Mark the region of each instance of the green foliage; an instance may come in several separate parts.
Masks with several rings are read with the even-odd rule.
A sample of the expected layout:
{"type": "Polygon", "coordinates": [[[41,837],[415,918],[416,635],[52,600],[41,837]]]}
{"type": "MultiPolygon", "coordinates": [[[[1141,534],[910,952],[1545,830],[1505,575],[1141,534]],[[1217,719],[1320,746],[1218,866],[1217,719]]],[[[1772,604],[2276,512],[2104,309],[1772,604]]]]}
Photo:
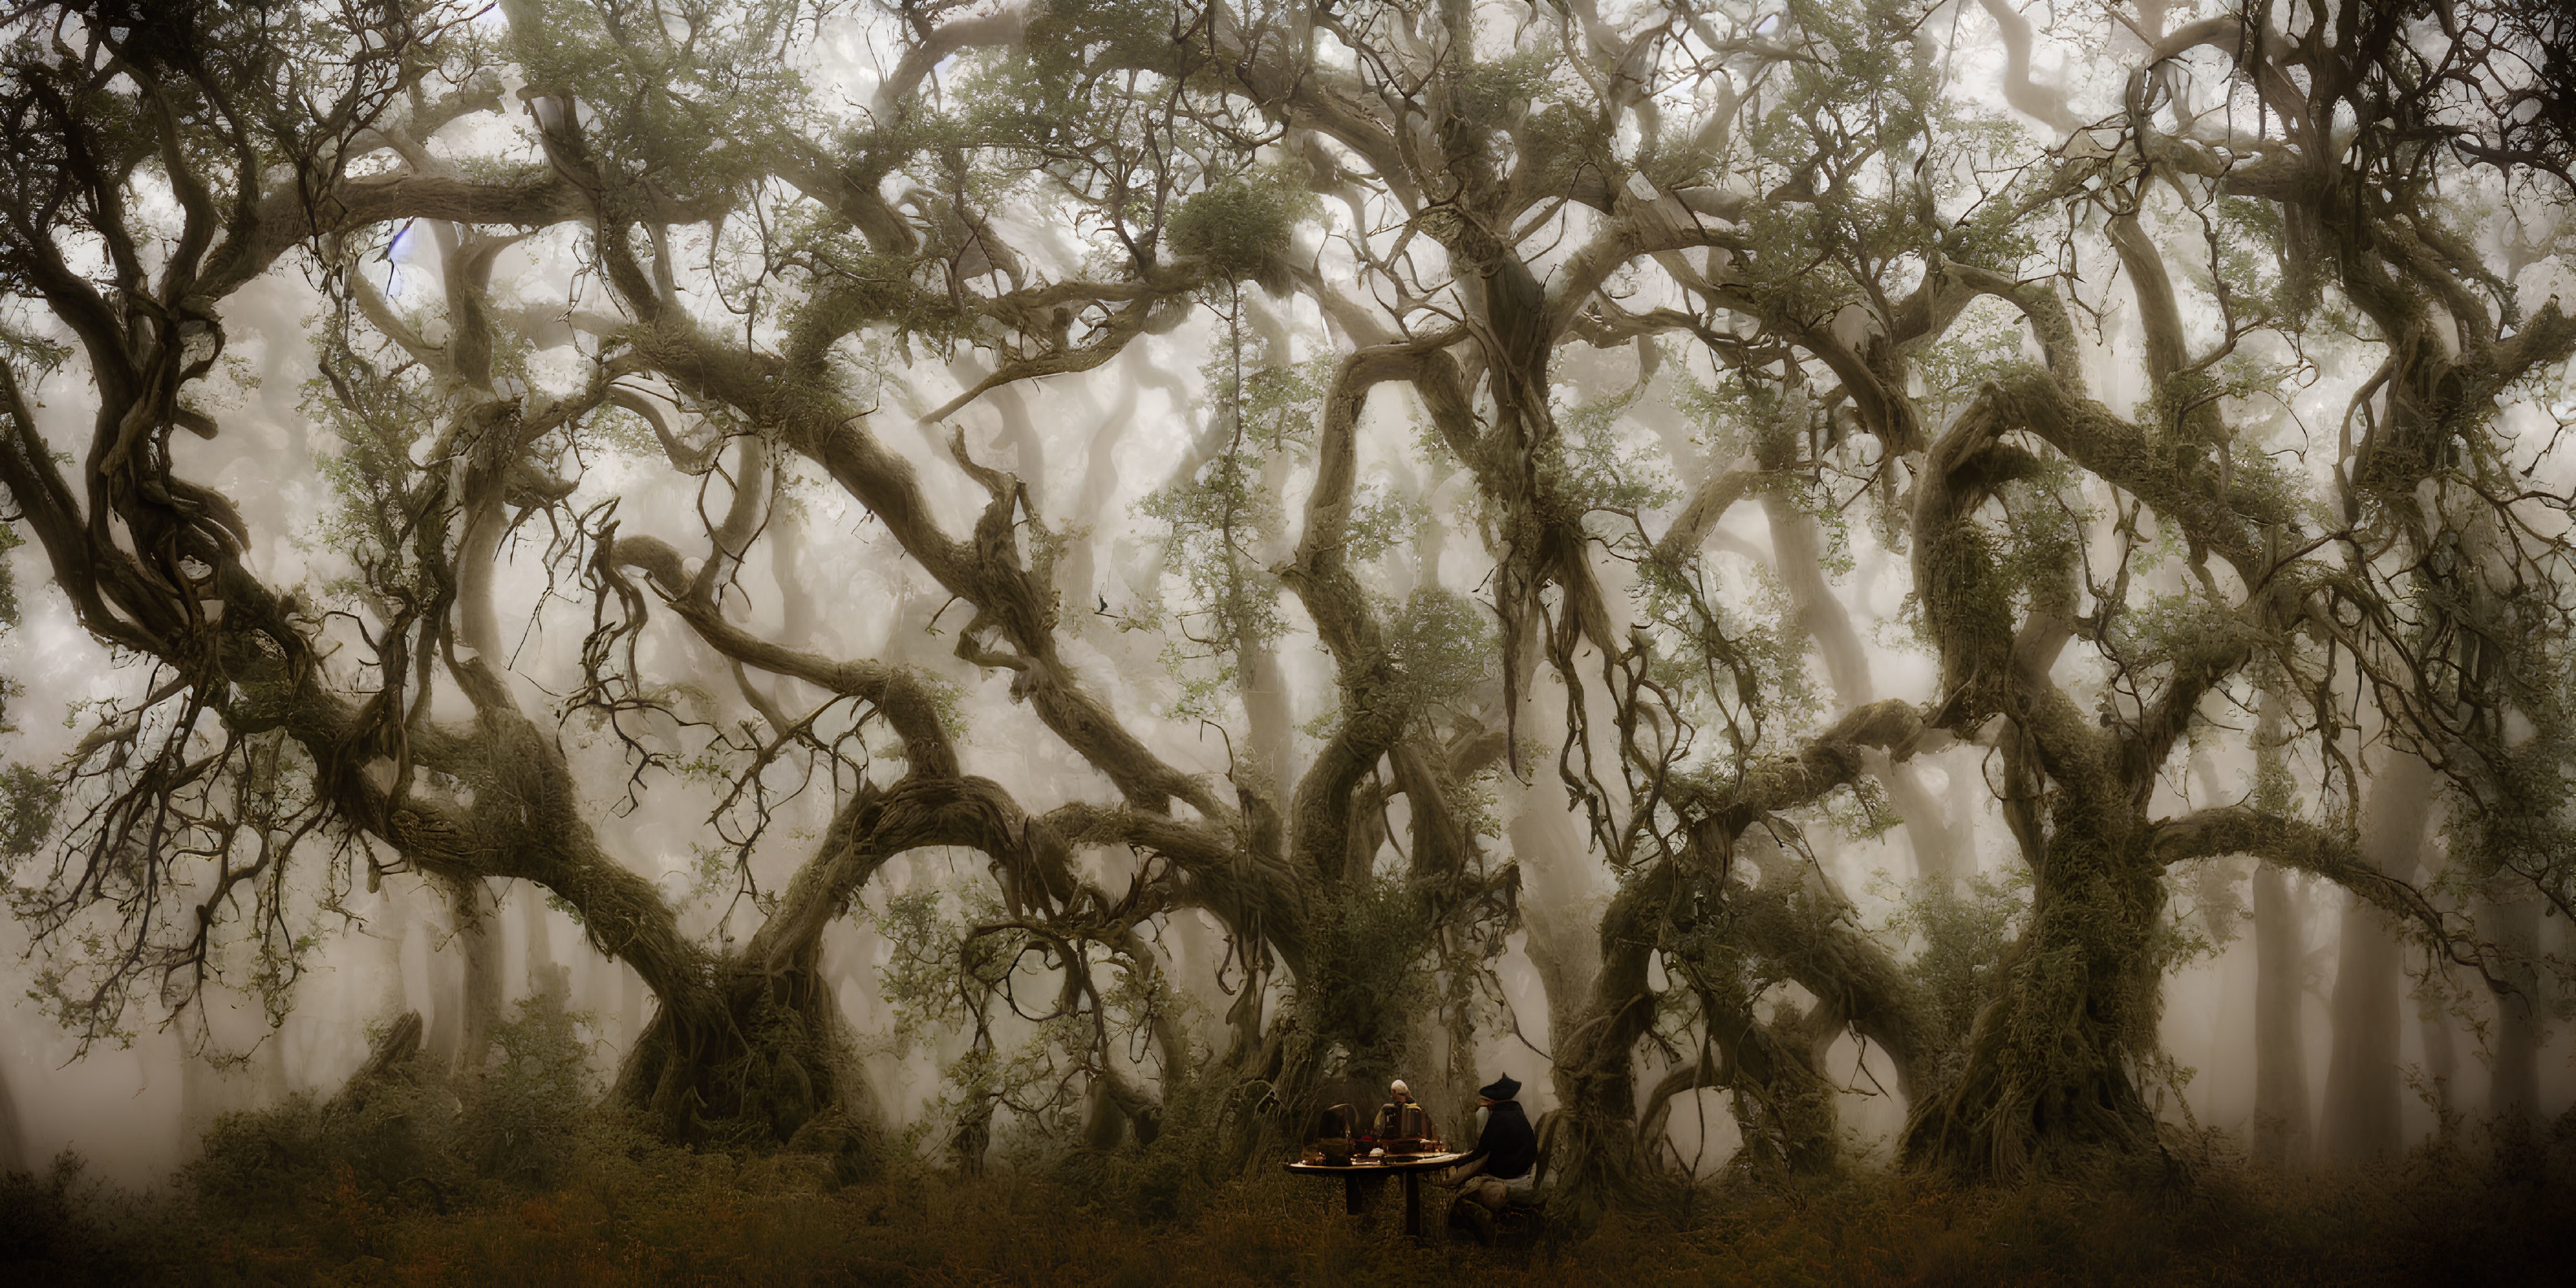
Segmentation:
{"type": "Polygon", "coordinates": [[[136,1236],[149,1228],[148,1220],[138,1221],[130,1203],[87,1175],[87,1159],[67,1147],[43,1171],[0,1171],[0,1282],[39,1284],[60,1288],[134,1284],[164,1271],[154,1262],[167,1252],[136,1236]]]}
{"type": "Polygon", "coordinates": [[[1999,570],[2028,602],[2062,607],[2085,571],[2083,561],[2084,531],[2094,515],[2084,506],[2076,472],[2061,460],[2043,460],[2029,477],[2007,484],[2001,489],[2007,518],[1996,549],[1999,570]]]}
{"type": "MultiPolygon", "coordinates": [[[[452,522],[448,472],[427,465],[451,452],[465,429],[449,402],[450,389],[362,322],[353,308],[337,308],[317,319],[315,355],[323,371],[304,386],[301,410],[332,433],[339,450],[320,455],[315,463],[332,488],[332,501],[315,520],[307,542],[345,555],[359,566],[356,580],[327,588],[331,594],[359,600],[389,616],[406,606],[427,605],[445,594],[444,543],[452,522]]],[[[497,331],[490,361],[495,378],[528,383],[529,344],[513,332],[497,331]]],[[[352,250],[343,266],[357,274],[375,269],[352,250]]],[[[416,331],[433,319],[414,313],[400,319],[416,331]]],[[[532,454],[542,460],[547,444],[534,444],[532,454]]]]}
{"type": "Polygon", "coordinates": [[[2034,249],[2028,215],[2049,178],[2031,162],[2041,147],[2022,126],[1952,92],[1937,44],[1921,26],[1926,12],[1911,0],[1866,0],[1848,5],[1801,7],[1794,12],[1804,57],[1788,60],[1785,86],[1765,85],[1726,159],[1737,178],[1784,198],[1754,204],[1739,222],[1744,279],[1777,315],[1823,322],[1854,306],[1876,312],[1920,281],[1938,259],[1997,267],[2013,277],[2034,249]]]}
{"type": "Polygon", "coordinates": [[[22,763],[11,763],[0,777],[0,858],[21,859],[35,855],[52,834],[64,793],[59,780],[22,763]]]}
{"type": "Polygon", "coordinates": [[[1498,646],[1490,613],[1463,594],[1432,585],[1417,589],[1397,611],[1386,614],[1388,648],[1402,675],[1392,695],[1402,710],[1427,715],[1459,701],[1474,687],[1490,679],[1498,646]]]}
{"type": "Polygon", "coordinates": [[[953,81],[956,138],[979,145],[1011,184],[1043,184],[1068,202],[1071,219],[1103,235],[1087,268],[1104,276],[1147,277],[1181,289],[1201,283],[1201,274],[1170,274],[1159,252],[1171,246],[1176,217],[1203,198],[1207,203],[1188,218],[1192,246],[1231,265],[1216,278],[1285,285],[1275,253],[1287,245],[1279,215],[1299,199],[1248,168],[1252,159],[1242,139],[1268,128],[1225,93],[1226,77],[1188,32],[1189,11],[1129,0],[1074,0],[1032,12],[1025,38],[973,61],[953,81]]]}
{"type": "Polygon", "coordinates": [[[1622,424],[1622,415],[1644,390],[1632,389],[1616,397],[1593,400],[1557,411],[1559,435],[1548,458],[1542,458],[1541,469],[1555,483],[1559,494],[1583,513],[1602,511],[1628,515],[1676,501],[1679,493],[1657,453],[1634,436],[1633,428],[1622,424]]]}
{"type": "Polygon", "coordinates": [[[2234,296],[2239,307],[2292,327],[2306,322],[2320,307],[2323,297],[2323,265],[2313,256],[2290,253],[2287,225],[2280,207],[2272,202],[2220,195],[2209,202],[2204,216],[2213,220],[2217,263],[2208,272],[2195,260],[2189,260],[2193,273],[2234,296]]]}
{"type": "Polygon", "coordinates": [[[1612,146],[1611,129],[1596,108],[1578,101],[1554,101],[1541,104],[1524,118],[1513,132],[1526,183],[1546,192],[1572,192],[1588,174],[1600,176],[1605,182],[1618,165],[1612,146]]]}
{"type": "Polygon", "coordinates": [[[899,1055],[916,1043],[965,1032],[970,1044],[941,1069],[942,1092],[915,1133],[915,1152],[933,1134],[966,1123],[985,1131],[998,1108],[1015,1115],[1001,1139],[1031,1161],[1060,1155],[1080,1126],[1081,1112],[1116,1052],[1147,1051],[1156,1025],[1177,1004],[1153,971],[1088,940],[1043,937],[1022,929],[989,887],[977,884],[956,892],[930,884],[889,898],[872,919],[893,949],[878,973],[881,994],[896,1014],[893,1045],[899,1055]],[[1069,971],[1084,971],[1088,987],[1069,986],[1069,971]],[[1073,963],[1062,958],[1067,948],[1081,956],[1073,963]]]}
{"type": "Polygon", "coordinates": [[[572,1109],[589,1104],[597,1090],[590,1072],[590,1052],[578,1037],[576,1016],[565,1011],[556,997],[543,993],[522,1000],[511,1017],[492,1027],[492,1062],[472,1084],[459,1141],[478,1176],[540,1184],[561,1182],[583,1144],[580,1116],[572,1109]]]}
{"type": "MultiPolygon", "coordinates": [[[[786,318],[793,355],[817,361],[836,343],[864,329],[896,337],[908,363],[916,339],[943,352],[971,335],[972,320],[940,271],[925,273],[914,258],[880,252],[853,228],[813,211],[780,230],[782,270],[808,288],[786,318]]],[[[850,380],[841,389],[876,382],[850,380]]]]}
{"type": "MultiPolygon", "coordinates": [[[[1270,647],[1283,630],[1279,581],[1263,564],[1258,551],[1280,537],[1287,523],[1276,484],[1282,463],[1306,459],[1330,373],[1330,357],[1292,363],[1283,340],[1257,332],[1244,338],[1239,331],[1202,369],[1214,403],[1209,434],[1224,433],[1224,447],[1193,472],[1147,495],[1141,513],[1163,525],[1166,577],[1178,581],[1180,594],[1159,602],[1154,617],[1170,616],[1179,625],[1164,649],[1164,662],[1182,686],[1175,719],[1233,721],[1228,698],[1239,683],[1247,654],[1270,647]]],[[[1355,548],[1365,541],[1393,541],[1394,508],[1365,492],[1355,499],[1354,558],[1368,557],[1355,548]]]]}
{"type": "Polygon", "coordinates": [[[1928,424],[1944,424],[1975,397],[1981,385],[2024,363],[2024,321],[2011,305],[1992,297],[1980,297],[1935,342],[1924,347],[1912,366],[1924,384],[1917,408],[1928,424]]]}
{"type": "Polygon", "coordinates": [[[1700,760],[1687,768],[1715,785],[1732,776],[1734,757],[1772,745],[1804,724],[1823,700],[1805,665],[1805,637],[1793,621],[1775,611],[1761,618],[1724,602],[1705,567],[1670,568],[1651,560],[1642,563],[1637,595],[1640,617],[1652,630],[1654,679],[1685,699],[1688,714],[1724,736],[1698,748],[1700,760]]]}
{"type": "Polygon", "coordinates": [[[2236,649],[2258,642],[2240,617],[2198,595],[2177,594],[2153,597],[2116,618],[2116,629],[2105,632],[2104,648],[2128,673],[2126,684],[2134,688],[2146,678],[2170,675],[2178,668],[2205,668],[2234,657],[2236,649]]]}
{"type": "MultiPolygon", "coordinates": [[[[1797,734],[1822,707],[1823,695],[1806,665],[1807,638],[1772,570],[1742,562],[1691,555],[1675,563],[1653,556],[1638,563],[1637,603],[1655,648],[1655,679],[1687,698],[1690,715],[1724,734],[1698,749],[1719,781],[1727,777],[1732,756],[1779,747],[1779,738],[1797,734]]],[[[1735,460],[1749,456],[1770,471],[1752,487],[1783,490],[1799,509],[1818,519],[1828,543],[1823,553],[1828,574],[1848,573],[1850,560],[1846,519],[1811,471],[1788,466],[1808,456],[1808,417],[1771,383],[1737,380],[1704,383],[1684,373],[1671,396],[1675,407],[1691,420],[1717,469],[1733,469],[1735,460]]],[[[1641,500],[1668,507],[1679,497],[1660,489],[1641,500]]]]}
{"type": "Polygon", "coordinates": [[[611,202],[634,200],[626,185],[649,181],[659,193],[684,202],[732,196],[767,174],[767,139],[807,118],[803,88],[784,53],[804,5],[791,0],[669,0],[642,10],[613,0],[505,0],[512,48],[531,92],[571,95],[582,107],[584,136],[609,177],[611,202]]]}
{"type": "Polygon", "coordinates": [[[1317,913],[1310,935],[1313,976],[1300,991],[1300,1022],[1322,1042],[1341,1047],[1348,1072],[1373,1076],[1396,1066],[1410,1037],[1409,1017],[1430,1011],[1434,994],[1418,901],[1401,881],[1369,876],[1336,890],[1317,913]]]}
{"type": "Polygon", "coordinates": [[[1257,449],[1228,452],[1207,463],[1195,476],[1149,494],[1141,511],[1166,526],[1165,547],[1169,569],[1184,585],[1186,612],[1206,615],[1206,627],[1192,627],[1191,637],[1226,651],[1273,640],[1281,628],[1274,579],[1252,562],[1254,545],[1275,535],[1284,522],[1276,495],[1264,482],[1261,456],[1257,449]]]}
{"type": "MultiPolygon", "coordinates": [[[[1026,37],[1008,55],[1003,64],[1061,95],[1100,75],[1103,67],[1144,67],[1166,72],[1179,71],[1182,53],[1173,37],[1173,10],[1142,0],[1064,0],[1034,14],[1026,37]]],[[[1042,100],[1045,106],[1067,105],[1067,98],[1042,100]]]]}
{"type": "Polygon", "coordinates": [[[1875,840],[1901,825],[1902,821],[1889,800],[1884,785],[1874,777],[1865,776],[1818,802],[1816,807],[1841,837],[1848,841],[1859,842],[1875,840]]]}
{"type": "Polygon", "coordinates": [[[457,1128],[455,1110],[441,1097],[415,1088],[388,1089],[361,1106],[331,1107],[305,1092],[270,1110],[224,1115],[209,1128],[187,1176],[198,1199],[213,1210],[226,1213],[275,1212],[318,1201],[334,1186],[350,1182],[389,1196],[404,1186],[440,1191],[469,1171],[461,1157],[442,1149],[457,1128]]]}
{"type": "Polygon", "coordinates": [[[1212,277],[1226,281],[1254,280],[1273,296],[1285,296],[1290,288],[1291,253],[1298,224],[1321,213],[1317,199],[1280,167],[1225,178],[1187,198],[1169,221],[1168,242],[1176,253],[1201,259],[1212,277]]]}
{"type": "Polygon", "coordinates": [[[961,918],[946,916],[947,892],[937,885],[925,884],[915,889],[887,896],[883,910],[872,912],[871,921],[893,948],[887,963],[876,970],[880,994],[898,1017],[894,1033],[899,1051],[924,1034],[963,1022],[969,1016],[970,987],[997,977],[994,972],[1007,969],[998,938],[970,945],[961,943],[967,919],[1000,912],[998,900],[985,890],[972,888],[962,899],[961,918]]]}
{"type": "Polygon", "coordinates": [[[1525,110],[1549,88],[1552,59],[1549,50],[1526,49],[1500,59],[1467,62],[1448,85],[1448,107],[1452,117],[1467,124],[1469,128],[1487,130],[1508,129],[1525,110]]]}
{"type": "Polygon", "coordinates": [[[1999,876],[1974,876],[1958,888],[1932,884],[1907,892],[1887,922],[1892,934],[1914,937],[1919,944],[1905,969],[1928,1003],[1926,1021],[1948,1044],[1935,1082],[1947,1084],[1966,1060],[1966,1039],[1979,1011],[1997,996],[2002,984],[2001,963],[2029,920],[2032,882],[2026,869],[2015,866],[1999,876]]]}

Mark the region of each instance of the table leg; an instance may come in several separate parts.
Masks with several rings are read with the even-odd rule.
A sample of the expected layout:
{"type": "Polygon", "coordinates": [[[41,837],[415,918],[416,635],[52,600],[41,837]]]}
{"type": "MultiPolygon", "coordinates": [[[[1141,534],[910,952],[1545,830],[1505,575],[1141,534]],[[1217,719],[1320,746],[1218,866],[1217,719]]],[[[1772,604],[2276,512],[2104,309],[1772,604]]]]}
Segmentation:
{"type": "Polygon", "coordinates": [[[1363,1210],[1362,1185],[1362,1177],[1356,1174],[1349,1174],[1345,1176],[1346,1192],[1346,1215],[1359,1216],[1363,1210]]]}
{"type": "Polygon", "coordinates": [[[1402,1174],[1405,1204],[1405,1231],[1408,1236],[1418,1238],[1423,1236],[1420,1206],[1420,1180],[1418,1172],[1408,1171],[1402,1174]]]}

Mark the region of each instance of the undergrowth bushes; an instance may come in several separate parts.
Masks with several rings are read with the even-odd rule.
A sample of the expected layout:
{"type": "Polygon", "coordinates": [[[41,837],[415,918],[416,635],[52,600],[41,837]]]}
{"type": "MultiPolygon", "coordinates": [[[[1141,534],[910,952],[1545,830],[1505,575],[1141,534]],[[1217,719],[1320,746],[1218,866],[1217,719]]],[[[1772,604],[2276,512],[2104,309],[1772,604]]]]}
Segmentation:
{"type": "Polygon", "coordinates": [[[395,1033],[379,1035],[378,1054],[339,1094],[326,1101],[304,1093],[271,1110],[225,1115],[212,1125],[182,1176],[199,1204],[211,1214],[237,1216],[299,1208],[350,1186],[373,1202],[418,1202],[438,1211],[472,1198],[490,1198],[493,1187],[560,1185],[584,1151],[618,1147],[619,1125],[582,1109],[593,1098],[584,1053],[570,1017],[541,994],[528,999],[493,1030],[493,1056],[481,1072],[459,1077],[417,1050],[417,1021],[406,1016],[395,1033]]]}
{"type": "MultiPolygon", "coordinates": [[[[2246,1166],[2212,1133],[2158,1172],[1996,1191],[1870,1172],[1800,1179],[1738,1175],[1668,1211],[1623,1214],[1546,1250],[1491,1250],[1441,1237],[1417,1247],[1398,1235],[1400,1191],[1390,1184],[1363,1218],[1344,1217],[1340,1184],[1210,1165],[1206,1139],[1185,1129],[1141,1147],[1083,1151],[971,1181],[916,1159],[886,1159],[854,1183],[835,1151],[745,1155],[671,1148],[586,1105],[577,1049],[561,1017],[523,1010],[484,1077],[460,1080],[412,1059],[373,1067],[340,1096],[223,1120],[176,1185],[150,1196],[90,1184],[68,1156],[47,1175],[0,1178],[0,1283],[221,1285],[558,1283],[592,1285],[1005,1283],[1094,1285],[1439,1283],[1800,1285],[2556,1283],[2576,1244],[2576,1118],[2417,1151],[2403,1165],[2365,1173],[2280,1174],[2246,1166]]],[[[1424,1205],[1435,1229],[1448,1192],[1428,1187],[1424,1205]]]]}

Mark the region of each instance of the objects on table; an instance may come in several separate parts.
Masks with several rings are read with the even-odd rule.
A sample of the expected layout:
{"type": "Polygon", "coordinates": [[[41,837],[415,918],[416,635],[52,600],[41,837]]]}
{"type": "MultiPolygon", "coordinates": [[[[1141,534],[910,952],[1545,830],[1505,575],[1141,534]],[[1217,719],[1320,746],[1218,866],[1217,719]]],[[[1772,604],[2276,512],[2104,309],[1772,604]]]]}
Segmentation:
{"type": "Polygon", "coordinates": [[[1346,1166],[1356,1161],[1406,1159],[1442,1153],[1447,1149],[1427,1111],[1413,1099],[1406,1083],[1399,1078],[1390,1085],[1390,1097],[1363,1126],[1355,1106],[1343,1103],[1330,1106],[1317,1115],[1300,1161],[1309,1165],[1346,1166]]]}

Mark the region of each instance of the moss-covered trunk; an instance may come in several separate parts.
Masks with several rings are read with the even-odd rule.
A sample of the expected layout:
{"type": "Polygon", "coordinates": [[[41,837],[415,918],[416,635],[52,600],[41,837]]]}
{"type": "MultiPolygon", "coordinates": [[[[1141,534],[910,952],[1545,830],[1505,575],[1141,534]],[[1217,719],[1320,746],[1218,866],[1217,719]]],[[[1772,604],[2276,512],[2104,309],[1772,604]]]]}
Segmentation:
{"type": "Polygon", "coordinates": [[[1766,1026],[1755,1014],[1749,998],[1708,999],[1709,1038],[1727,1057],[1727,1067],[1709,1080],[1727,1086],[1743,1143],[1739,1158],[1746,1167],[1818,1176],[1836,1171],[1842,1161],[1840,1123],[1833,1082],[1823,1073],[1823,1049],[1838,1030],[1823,1025],[1811,1030],[1804,1015],[1786,1015],[1766,1026]]]}
{"type": "Polygon", "coordinates": [[[2161,985],[2153,950],[2165,898],[2159,865],[2144,845],[2143,827],[2110,812],[2061,808],[2037,866],[2030,925],[2005,956],[2001,995],[1978,1015],[1958,1079],[1918,1106],[1905,1133],[1904,1154],[1909,1162],[1972,1177],[2014,1180],[2103,1154],[2133,1153],[2153,1146],[2156,1124],[2137,1087],[2136,1065],[2154,1051],[2161,985]]]}
{"type": "Polygon", "coordinates": [[[793,1143],[808,1124],[865,1120],[853,1098],[858,1087],[837,1040],[838,1013],[817,952],[784,968],[759,968],[740,958],[725,965],[714,988],[661,1001],[621,1070],[615,1100],[649,1115],[657,1127],[676,1139],[752,1147],[793,1143]]]}

